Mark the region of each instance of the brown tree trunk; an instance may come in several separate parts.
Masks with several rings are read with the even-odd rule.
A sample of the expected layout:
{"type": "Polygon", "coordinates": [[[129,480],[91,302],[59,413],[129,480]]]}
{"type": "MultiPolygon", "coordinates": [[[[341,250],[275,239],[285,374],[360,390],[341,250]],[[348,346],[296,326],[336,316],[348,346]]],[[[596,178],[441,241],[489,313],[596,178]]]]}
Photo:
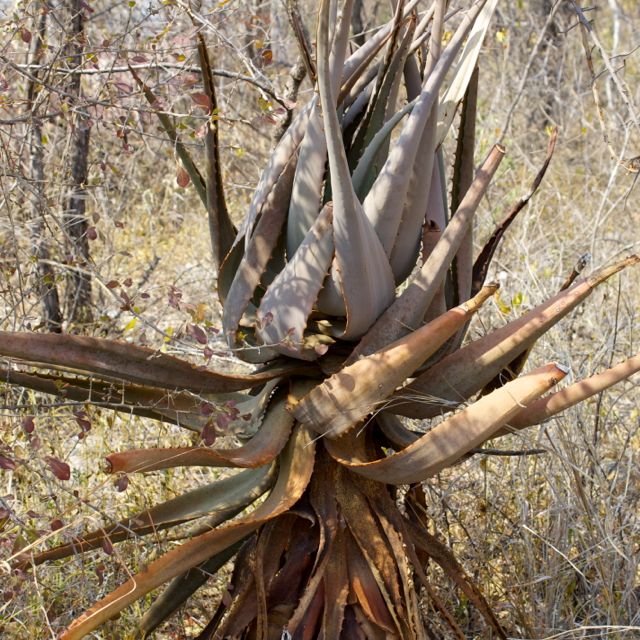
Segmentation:
{"type": "MultiPolygon", "coordinates": [[[[77,110],[74,117],[72,139],[71,176],[68,200],[65,213],[65,230],[69,255],[72,267],[67,278],[66,299],[67,318],[71,322],[84,324],[92,321],[91,294],[92,287],[91,277],[87,270],[90,257],[87,233],[89,225],[85,214],[86,204],[90,131],[90,122],[87,115],[77,110]]],[[[71,0],[72,26],[70,35],[71,65],[76,68],[81,67],[84,44],[84,18],[81,0],[71,0]]],[[[80,103],[81,93],[81,75],[73,72],[69,91],[80,103]]]]}
{"type": "MultiPolygon", "coordinates": [[[[28,136],[32,182],[30,235],[36,261],[36,279],[35,288],[41,299],[43,315],[43,325],[51,332],[61,332],[62,322],[62,315],[54,271],[50,263],[50,252],[46,234],[45,218],[47,211],[46,192],[45,187],[44,152],[42,140],[42,126],[37,116],[36,82],[32,79],[28,86],[28,103],[33,118],[28,136]]],[[[40,7],[31,60],[32,64],[40,65],[46,29],[47,12],[43,2],[40,7]]],[[[37,77],[39,72],[36,68],[33,75],[37,77]]]]}

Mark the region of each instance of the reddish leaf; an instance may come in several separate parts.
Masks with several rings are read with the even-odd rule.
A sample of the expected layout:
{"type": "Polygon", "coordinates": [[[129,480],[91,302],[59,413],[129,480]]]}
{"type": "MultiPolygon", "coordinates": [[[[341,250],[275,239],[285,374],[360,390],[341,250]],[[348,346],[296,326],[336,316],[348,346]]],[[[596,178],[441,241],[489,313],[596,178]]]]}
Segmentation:
{"type": "Polygon", "coordinates": [[[178,185],[182,188],[187,187],[190,182],[190,177],[187,171],[181,166],[178,169],[176,180],[178,185]]]}
{"type": "Polygon", "coordinates": [[[102,548],[105,554],[110,556],[112,555],[114,550],[111,542],[108,537],[104,537],[102,541],[102,548]]]}
{"type": "Polygon", "coordinates": [[[204,109],[208,112],[211,110],[211,100],[206,94],[202,93],[195,93],[191,94],[191,98],[195,104],[204,109]]]}
{"type": "Polygon", "coordinates": [[[200,406],[200,411],[201,415],[205,416],[209,416],[213,413],[215,409],[214,405],[208,402],[203,402],[200,406]]]}
{"type": "Polygon", "coordinates": [[[119,282],[116,280],[112,280],[106,283],[106,287],[110,289],[114,289],[118,287],[119,286],[119,282]]]}
{"type": "Polygon", "coordinates": [[[21,31],[21,37],[22,41],[28,44],[30,43],[32,39],[32,35],[30,31],[26,28],[22,28],[21,31]]]}
{"type": "Polygon", "coordinates": [[[9,470],[14,470],[17,466],[16,462],[10,458],[6,457],[7,456],[0,455],[0,469],[9,470]]]}
{"type": "Polygon", "coordinates": [[[64,524],[62,520],[58,518],[51,520],[50,525],[50,527],[52,531],[56,531],[60,529],[64,526],[64,524]]]}
{"type": "Polygon", "coordinates": [[[97,239],[98,237],[97,230],[93,227],[88,227],[86,231],[86,235],[87,239],[92,241],[97,239]]]}
{"type": "Polygon", "coordinates": [[[22,427],[25,432],[25,433],[32,434],[35,428],[34,420],[33,416],[26,416],[22,421],[22,427]]]}
{"type": "Polygon", "coordinates": [[[219,413],[216,417],[216,424],[221,430],[225,430],[233,420],[233,416],[227,413],[219,413]]]}
{"type": "Polygon", "coordinates": [[[203,329],[197,325],[189,325],[188,331],[197,342],[203,345],[207,345],[208,341],[207,335],[203,329]]]}
{"type": "Polygon", "coordinates": [[[130,84],[122,82],[114,82],[114,86],[121,92],[127,95],[131,94],[133,90],[133,88],[130,84]]]}
{"type": "Polygon", "coordinates": [[[88,432],[91,428],[91,423],[87,416],[86,411],[75,411],[74,414],[77,424],[79,425],[83,432],[88,432]]]}
{"type": "Polygon", "coordinates": [[[68,464],[52,456],[46,456],[45,461],[56,478],[65,481],[70,479],[71,475],[71,470],[68,464]]]}
{"type": "Polygon", "coordinates": [[[120,475],[114,483],[114,485],[119,492],[123,492],[128,488],[129,480],[127,475],[120,475]]]}
{"type": "Polygon", "coordinates": [[[211,446],[215,442],[216,438],[216,431],[213,423],[210,419],[204,426],[201,433],[201,437],[203,442],[206,446],[211,446]]]}

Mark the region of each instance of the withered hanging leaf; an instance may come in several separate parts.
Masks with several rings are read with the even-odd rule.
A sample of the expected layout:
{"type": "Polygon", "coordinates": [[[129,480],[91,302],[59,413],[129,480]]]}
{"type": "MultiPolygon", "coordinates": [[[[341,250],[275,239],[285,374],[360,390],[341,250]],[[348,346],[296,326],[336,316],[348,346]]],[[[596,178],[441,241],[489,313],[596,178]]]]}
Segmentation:
{"type": "Polygon", "coordinates": [[[16,462],[12,459],[4,455],[0,455],[0,469],[7,470],[16,470],[17,466],[16,462]]]}
{"type": "Polygon", "coordinates": [[[178,185],[182,188],[186,188],[189,184],[191,180],[189,175],[187,171],[181,166],[179,166],[177,172],[176,181],[178,185]]]}
{"type": "Polygon", "coordinates": [[[45,461],[47,465],[56,478],[60,480],[65,481],[69,480],[71,476],[71,469],[69,465],[55,457],[51,456],[45,457],[45,461]]]}

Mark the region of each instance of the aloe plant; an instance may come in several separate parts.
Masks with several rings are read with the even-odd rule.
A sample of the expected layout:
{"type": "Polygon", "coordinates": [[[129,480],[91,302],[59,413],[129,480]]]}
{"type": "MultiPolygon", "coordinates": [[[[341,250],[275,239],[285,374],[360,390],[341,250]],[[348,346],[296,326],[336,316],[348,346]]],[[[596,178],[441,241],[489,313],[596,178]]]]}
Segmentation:
{"type": "MultiPolygon", "coordinates": [[[[140,636],[147,636],[231,558],[236,557],[230,596],[219,603],[200,638],[422,638],[429,628],[419,596],[430,597],[457,634],[462,633],[433,592],[424,571],[427,560],[436,561],[478,609],[498,637],[507,637],[483,596],[445,546],[428,532],[422,483],[474,453],[485,442],[541,422],[640,370],[638,356],[595,376],[548,394],[569,370],[553,363],[523,373],[526,359],[538,339],[610,277],[640,260],[634,255],[566,286],[549,300],[481,338],[464,342],[469,322],[498,287],[484,282],[494,250],[526,198],[507,216],[474,260],[472,234],[474,215],[506,151],[496,144],[475,172],[473,163],[478,55],[497,0],[473,1],[444,46],[445,0],[440,0],[418,21],[416,0],[399,3],[393,19],[350,55],[351,0],[333,15],[329,0],[321,0],[316,43],[317,94],[300,110],[274,151],[238,231],[227,214],[215,120],[206,139],[208,164],[201,174],[164,115],[161,122],[176,145],[208,211],[226,340],[237,357],[261,366],[248,376],[218,372],[142,347],[98,338],[0,332],[0,353],[15,363],[1,373],[9,383],[205,432],[212,418],[200,410],[206,401],[238,439],[238,446],[225,449],[207,446],[115,452],[107,458],[110,473],[142,473],[180,466],[207,466],[242,469],[224,478],[58,546],[19,557],[16,564],[25,567],[185,524],[189,539],[155,560],[72,622],[60,638],[82,638],[138,599],[167,584],[140,622],[140,636]],[[460,110],[452,175],[446,176],[442,146],[460,110]],[[396,493],[397,485],[410,485],[408,492],[396,493]],[[426,59],[417,55],[426,42],[426,59]]],[[[206,92],[216,105],[206,46],[198,42],[206,92]]],[[[553,153],[555,134],[531,192],[539,186],[553,153]]],[[[154,95],[137,79],[151,102],[154,95]]]]}

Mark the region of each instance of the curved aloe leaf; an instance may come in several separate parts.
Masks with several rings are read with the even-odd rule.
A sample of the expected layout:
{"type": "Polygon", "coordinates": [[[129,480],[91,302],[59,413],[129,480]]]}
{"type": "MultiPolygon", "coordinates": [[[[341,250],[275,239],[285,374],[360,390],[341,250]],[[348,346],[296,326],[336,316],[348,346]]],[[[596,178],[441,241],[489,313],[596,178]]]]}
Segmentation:
{"type": "Polygon", "coordinates": [[[107,379],[124,380],[142,385],[173,389],[178,388],[207,393],[226,393],[254,387],[296,370],[291,364],[252,375],[228,374],[218,373],[145,347],[104,339],[81,336],[12,332],[0,332],[0,355],[19,359],[35,365],[48,365],[68,370],[75,370],[107,379]]]}
{"type": "Polygon", "coordinates": [[[393,412],[410,417],[421,418],[433,417],[441,412],[444,405],[454,406],[464,401],[480,390],[519,353],[526,349],[588,296],[599,285],[626,267],[640,262],[640,257],[632,256],[595,273],[525,314],[520,318],[471,343],[441,360],[421,375],[412,383],[396,394],[397,406],[394,402],[393,412]],[[428,403],[427,398],[434,400],[428,403]]]}
{"type": "MultiPolygon", "coordinates": [[[[327,155],[326,141],[320,108],[316,100],[309,119],[308,126],[301,144],[299,158],[293,183],[287,221],[287,255],[291,258],[306,236],[320,210],[327,155]]],[[[343,70],[346,53],[353,0],[347,0],[343,6],[334,37],[330,59],[331,79],[334,95],[338,91],[343,74],[343,70]]]]}
{"type": "Polygon", "coordinates": [[[382,61],[375,66],[376,76],[371,88],[370,97],[364,114],[349,149],[348,156],[350,166],[354,166],[365,147],[382,124],[388,111],[388,105],[393,94],[393,106],[389,107],[394,110],[396,96],[393,92],[397,74],[403,64],[413,37],[416,24],[415,15],[410,16],[407,28],[403,19],[403,2],[399,2],[396,6],[393,21],[393,28],[386,46],[386,51],[382,61]]]}
{"type": "Polygon", "coordinates": [[[237,333],[242,317],[248,308],[256,290],[264,275],[281,236],[285,221],[297,158],[297,148],[292,153],[273,187],[262,206],[261,212],[251,236],[246,236],[244,254],[236,271],[223,308],[223,329],[230,347],[234,348],[237,344],[237,333]]]}
{"type": "MultiPolygon", "coordinates": [[[[353,158],[357,158],[359,167],[364,152],[381,131],[387,121],[394,117],[397,99],[402,77],[402,72],[415,29],[415,20],[411,20],[399,45],[389,62],[378,91],[374,92],[368,116],[366,114],[359,133],[350,150],[351,165],[355,164],[353,158]]],[[[389,151],[390,135],[379,137],[380,142],[374,154],[370,152],[366,164],[368,170],[357,190],[354,183],[354,189],[360,200],[364,200],[385,161],[389,151]]]]}
{"type": "Polygon", "coordinates": [[[316,359],[321,351],[316,351],[313,346],[305,343],[304,333],[308,320],[333,260],[334,252],[332,223],[333,217],[333,208],[330,203],[325,206],[291,260],[271,284],[262,299],[257,314],[257,333],[262,342],[281,353],[303,359],[316,359]]]}
{"type": "MultiPolygon", "coordinates": [[[[457,209],[473,180],[477,97],[479,72],[477,66],[467,87],[462,106],[457,141],[452,182],[451,205],[452,214],[457,209]]],[[[454,259],[451,265],[453,291],[451,298],[454,304],[458,304],[470,297],[472,286],[473,256],[473,225],[469,225],[454,259]]],[[[458,339],[462,340],[462,333],[458,339]]]]}
{"type": "Polygon", "coordinates": [[[119,522],[87,533],[75,539],[70,543],[58,546],[25,559],[24,564],[33,563],[37,565],[47,561],[56,560],[101,547],[105,541],[117,543],[135,536],[143,536],[193,520],[214,514],[217,525],[230,519],[239,513],[265,493],[273,485],[275,478],[275,466],[271,465],[258,469],[245,470],[233,476],[210,483],[146,510],[119,522]]]}
{"type": "Polygon", "coordinates": [[[356,193],[361,199],[365,197],[368,191],[365,187],[366,181],[376,158],[388,144],[392,133],[395,128],[404,117],[411,112],[417,100],[414,99],[388,119],[381,127],[364,150],[352,175],[352,182],[356,193]]]}
{"type": "Polygon", "coordinates": [[[311,427],[316,431],[329,437],[337,437],[356,424],[363,418],[377,408],[430,356],[451,336],[455,334],[497,289],[497,285],[485,287],[476,298],[454,309],[380,351],[359,360],[336,373],[303,397],[292,411],[299,421],[311,427]]]}
{"type": "Polygon", "coordinates": [[[403,449],[415,442],[422,435],[409,429],[403,425],[398,416],[382,411],[375,416],[376,423],[384,435],[392,444],[395,449],[403,449]]]}
{"type": "Polygon", "coordinates": [[[23,372],[8,369],[0,368],[0,378],[5,382],[51,395],[60,396],[79,402],[89,401],[93,404],[124,413],[180,424],[179,420],[176,416],[169,417],[154,408],[167,403],[167,399],[171,397],[165,390],[145,388],[127,384],[107,383],[94,380],[23,372]],[[145,393],[139,393],[143,388],[145,393]]]}
{"type": "Polygon", "coordinates": [[[208,216],[214,266],[217,271],[232,245],[236,234],[236,230],[229,216],[224,191],[219,149],[216,92],[208,51],[202,34],[198,33],[197,38],[197,47],[205,92],[209,99],[210,105],[210,120],[207,124],[204,140],[206,157],[206,170],[205,174],[206,190],[206,205],[208,216]]]}
{"type": "MultiPolygon", "coordinates": [[[[433,106],[422,131],[420,143],[411,168],[407,186],[406,199],[402,207],[401,219],[390,255],[390,263],[397,283],[403,282],[414,269],[419,251],[420,230],[424,223],[426,215],[435,216],[428,205],[436,198],[442,201],[444,197],[439,194],[440,185],[434,174],[435,154],[436,147],[435,138],[437,119],[437,109],[433,106]]],[[[432,73],[440,57],[446,2],[436,2],[429,49],[425,70],[425,78],[432,73]]]]}
{"type": "Polygon", "coordinates": [[[636,355],[605,371],[582,380],[562,390],[536,401],[524,409],[509,421],[509,425],[495,435],[497,437],[541,423],[546,420],[630,377],[640,371],[640,355],[636,355]]]}
{"type": "Polygon", "coordinates": [[[439,109],[437,137],[437,145],[442,144],[453,121],[457,109],[464,96],[477,63],[480,50],[497,4],[497,0],[488,0],[475,21],[460,58],[452,74],[453,78],[441,102],[439,109]]]}
{"type": "Polygon", "coordinates": [[[356,350],[356,355],[367,355],[380,349],[420,324],[425,313],[444,279],[451,260],[454,256],[480,202],[492,178],[504,155],[504,148],[496,144],[478,172],[459,208],[426,261],[409,285],[377,321],[361,341],[356,350]]]}
{"type": "Polygon", "coordinates": [[[293,183],[287,223],[287,254],[290,260],[304,239],[316,218],[321,205],[322,192],[326,163],[326,143],[319,105],[316,101],[312,110],[305,135],[300,148],[299,158],[293,183]]]}
{"type": "Polygon", "coordinates": [[[232,467],[258,467],[269,463],[279,454],[287,442],[293,426],[293,417],[286,408],[287,401],[285,392],[279,392],[270,403],[260,428],[254,437],[241,447],[230,449],[212,449],[201,447],[165,448],[147,448],[111,454],[107,458],[110,473],[122,472],[126,473],[139,472],[147,472],[174,467],[195,466],[232,467]]]}
{"type": "MultiPolygon", "coordinates": [[[[354,84],[363,73],[370,63],[389,37],[393,29],[394,23],[393,19],[380,29],[360,47],[345,61],[342,85],[338,98],[338,102],[341,103],[343,98],[352,88],[354,84]]],[[[410,0],[404,7],[403,17],[405,18],[411,15],[418,5],[421,0],[410,0]]]]}
{"type": "Polygon", "coordinates": [[[338,337],[352,339],[361,336],[393,298],[395,289],[392,274],[383,250],[354,193],[336,112],[336,103],[333,93],[328,63],[328,0],[323,0],[318,25],[318,79],[320,96],[327,137],[327,142],[334,210],[334,226],[335,260],[332,278],[328,279],[325,287],[334,289],[334,293],[343,298],[346,323],[344,331],[338,332],[338,337]],[[340,290],[335,291],[337,281],[340,290]]]}
{"type": "Polygon", "coordinates": [[[467,14],[425,81],[422,92],[406,123],[400,136],[392,148],[385,164],[364,202],[364,210],[375,229],[387,255],[391,254],[400,224],[411,172],[422,138],[422,134],[432,109],[437,99],[438,91],[464,40],[486,0],[480,0],[467,14]]]}
{"type": "Polygon", "coordinates": [[[214,575],[230,560],[234,557],[245,541],[241,540],[225,549],[200,565],[175,578],[163,592],[156,598],[139,623],[139,630],[142,637],[146,638],[161,624],[180,608],[196,590],[202,586],[210,577],[214,575]]]}
{"type": "Polygon", "coordinates": [[[385,458],[370,462],[351,458],[349,441],[325,440],[325,445],[333,457],[352,471],[371,479],[391,484],[406,484],[422,481],[438,473],[472,449],[487,440],[525,406],[531,403],[564,377],[569,370],[554,364],[549,364],[515,380],[479,400],[436,426],[429,432],[401,451],[385,458]]]}
{"type": "Polygon", "coordinates": [[[281,469],[275,486],[267,499],[250,515],[238,521],[220,527],[208,533],[203,534],[177,547],[149,564],[147,568],[137,574],[110,594],[100,600],[70,625],[60,636],[60,640],[79,640],[138,599],[164,583],[205,561],[231,546],[262,525],[286,511],[298,501],[309,483],[314,464],[315,447],[306,429],[297,428],[281,460],[281,469]]]}

